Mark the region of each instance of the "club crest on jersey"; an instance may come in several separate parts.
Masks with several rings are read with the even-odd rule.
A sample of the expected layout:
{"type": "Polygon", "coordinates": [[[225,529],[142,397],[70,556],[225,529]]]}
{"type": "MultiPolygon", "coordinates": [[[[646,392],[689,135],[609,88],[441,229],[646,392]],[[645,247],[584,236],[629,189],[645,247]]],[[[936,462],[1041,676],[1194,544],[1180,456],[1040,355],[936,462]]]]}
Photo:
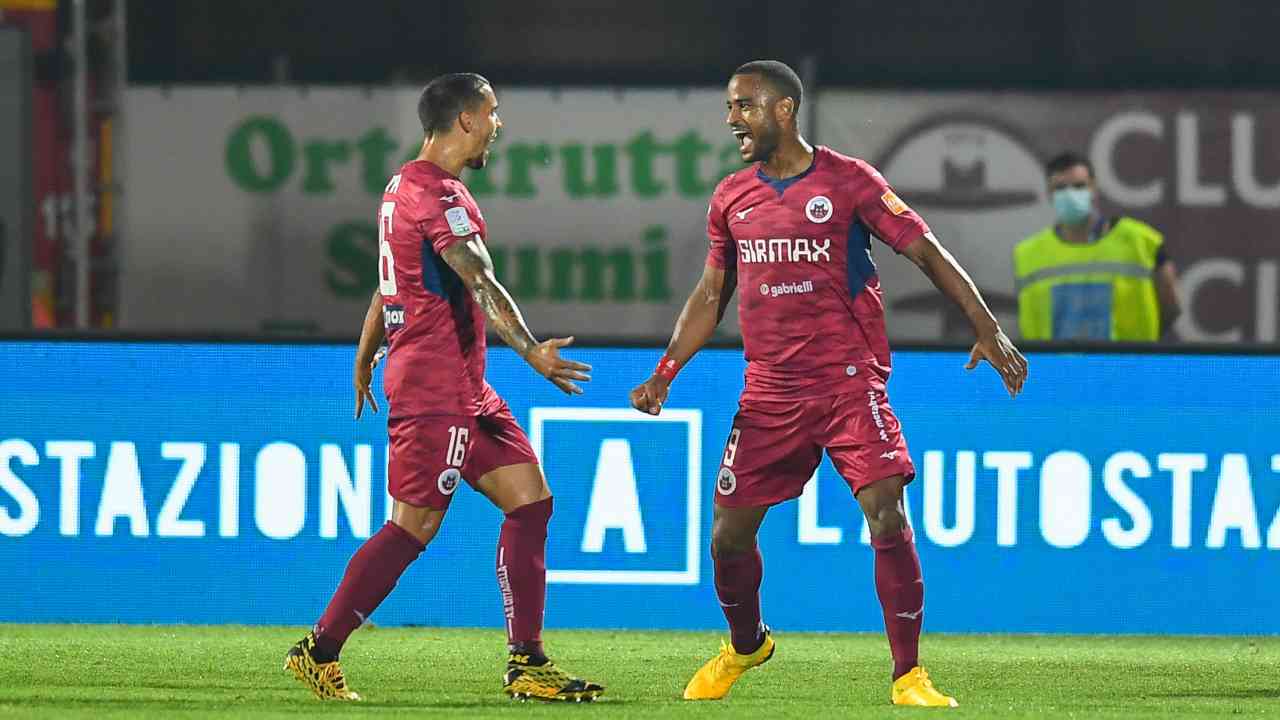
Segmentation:
{"type": "Polygon", "coordinates": [[[445,495],[450,495],[455,492],[461,479],[461,472],[456,468],[447,468],[438,476],[437,485],[440,492],[445,495]]]}
{"type": "Polygon", "coordinates": [[[405,321],[405,310],[403,305],[386,305],[383,307],[384,325],[387,329],[402,327],[405,321]]]}
{"type": "Polygon", "coordinates": [[[821,224],[829,221],[833,215],[833,207],[831,201],[828,197],[819,195],[813,197],[806,203],[805,210],[806,217],[813,223],[821,224]]]}
{"type": "Polygon", "coordinates": [[[445,211],[445,216],[452,232],[455,236],[464,237],[474,234],[474,230],[466,209],[463,207],[452,207],[445,211]]]}
{"type": "Polygon", "coordinates": [[[736,476],[730,468],[726,467],[722,467],[718,473],[716,486],[718,494],[725,495],[730,495],[735,492],[737,484],[736,476]]]}

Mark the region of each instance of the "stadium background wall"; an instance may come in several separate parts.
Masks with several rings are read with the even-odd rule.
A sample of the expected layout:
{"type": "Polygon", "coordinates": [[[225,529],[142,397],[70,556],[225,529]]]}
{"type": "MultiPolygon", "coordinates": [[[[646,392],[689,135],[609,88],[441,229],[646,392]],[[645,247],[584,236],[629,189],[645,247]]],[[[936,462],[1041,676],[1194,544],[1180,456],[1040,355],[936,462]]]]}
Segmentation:
{"type": "MultiPolygon", "coordinates": [[[[857,91],[827,88],[805,99],[820,133],[812,139],[875,163],[969,272],[1008,331],[1017,333],[1013,246],[1052,219],[1041,163],[1067,147],[1092,157],[1105,213],[1130,215],[1162,230],[1180,276],[1184,310],[1172,332],[1181,341],[1275,343],[1280,336],[1280,263],[1272,219],[1280,204],[1280,108],[1267,93],[1050,93],[857,91]]],[[[341,334],[364,312],[376,278],[377,238],[373,209],[395,167],[417,154],[421,132],[415,113],[419,88],[191,87],[130,89],[123,98],[128,121],[119,143],[120,174],[129,180],[118,212],[121,231],[119,327],[128,331],[341,334]]],[[[504,130],[485,170],[464,175],[485,216],[496,269],[533,326],[545,332],[603,337],[665,338],[705,260],[708,201],[718,180],[743,166],[723,118],[723,88],[500,88],[504,130]]],[[[964,341],[969,324],[915,267],[876,241],[871,252],[883,284],[889,331],[895,341],[964,341]]],[[[721,326],[725,336],[737,335],[736,308],[721,326]]]]}
{"type": "MultiPolygon", "coordinates": [[[[0,342],[0,374],[7,380],[0,409],[0,573],[11,580],[0,598],[0,622],[257,623],[308,624],[316,618],[354,548],[386,518],[384,415],[351,421],[350,345],[11,340],[0,342]]],[[[897,351],[890,390],[921,474],[907,494],[928,584],[928,631],[1119,633],[1280,633],[1274,600],[1280,588],[1280,422],[1276,356],[1032,352],[1032,377],[1024,396],[1010,402],[988,370],[966,375],[956,350],[897,351]]],[[[707,555],[713,477],[732,418],[743,362],[736,350],[706,350],[679,377],[665,420],[652,421],[625,408],[626,391],[653,367],[657,349],[581,347],[571,354],[596,366],[595,378],[583,397],[568,399],[534,376],[505,348],[492,351],[488,376],[535,439],[557,495],[549,553],[549,627],[720,628],[707,555]]],[[[825,462],[804,498],[774,509],[763,530],[765,617],[786,630],[876,630],[881,626],[863,523],[841,481],[825,462]]],[[[461,490],[441,534],[372,619],[381,624],[492,626],[502,617],[491,567],[500,515],[471,490],[461,490]]]]}

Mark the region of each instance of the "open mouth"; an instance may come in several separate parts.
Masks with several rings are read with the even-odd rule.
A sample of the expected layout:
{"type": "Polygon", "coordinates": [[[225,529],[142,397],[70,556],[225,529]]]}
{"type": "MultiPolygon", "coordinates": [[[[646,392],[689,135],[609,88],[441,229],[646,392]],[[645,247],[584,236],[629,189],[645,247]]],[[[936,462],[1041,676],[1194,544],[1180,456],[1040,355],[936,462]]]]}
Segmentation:
{"type": "Polygon", "coordinates": [[[733,136],[737,139],[740,145],[740,150],[744,152],[749,151],[753,143],[753,139],[751,134],[746,128],[734,128],[732,131],[733,136]]]}

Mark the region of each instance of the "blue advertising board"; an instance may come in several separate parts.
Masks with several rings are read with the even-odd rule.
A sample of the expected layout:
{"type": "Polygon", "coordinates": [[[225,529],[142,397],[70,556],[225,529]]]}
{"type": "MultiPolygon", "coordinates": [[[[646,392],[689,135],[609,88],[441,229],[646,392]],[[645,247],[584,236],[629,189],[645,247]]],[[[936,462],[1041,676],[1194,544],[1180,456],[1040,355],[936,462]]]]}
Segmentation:
{"type": "MultiPolygon", "coordinates": [[[[385,414],[352,420],[351,346],[12,341],[0,344],[0,574],[0,622],[311,623],[319,615],[352,552],[387,519],[385,414]]],[[[967,374],[960,352],[897,352],[889,397],[903,423],[920,474],[907,492],[926,580],[927,631],[1119,633],[1278,633],[1280,625],[1280,357],[1212,355],[1034,354],[1025,394],[1011,401],[987,367],[967,374]]],[[[660,419],[628,410],[627,393],[655,365],[656,349],[572,349],[567,353],[596,367],[584,396],[565,397],[504,348],[490,353],[489,378],[529,432],[557,495],[548,555],[548,627],[720,628],[708,552],[713,482],[736,406],[744,364],[739,351],[705,350],[682,374],[660,419]]],[[[765,619],[785,630],[877,630],[882,628],[864,522],[846,486],[826,461],[799,500],[771,509],[762,531],[765,619]]],[[[503,615],[493,567],[501,514],[477,494],[461,490],[439,535],[372,619],[383,624],[498,626],[503,615]]]]}

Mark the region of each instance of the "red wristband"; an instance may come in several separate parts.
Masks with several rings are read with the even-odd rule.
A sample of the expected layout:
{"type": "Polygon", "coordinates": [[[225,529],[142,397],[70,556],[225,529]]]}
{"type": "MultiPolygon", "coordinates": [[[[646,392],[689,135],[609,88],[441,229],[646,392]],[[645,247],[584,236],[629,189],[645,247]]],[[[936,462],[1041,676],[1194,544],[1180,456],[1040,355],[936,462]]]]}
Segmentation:
{"type": "Polygon", "coordinates": [[[664,354],[654,371],[655,375],[665,378],[669,381],[674,380],[680,368],[676,361],[668,355],[664,354]]]}

